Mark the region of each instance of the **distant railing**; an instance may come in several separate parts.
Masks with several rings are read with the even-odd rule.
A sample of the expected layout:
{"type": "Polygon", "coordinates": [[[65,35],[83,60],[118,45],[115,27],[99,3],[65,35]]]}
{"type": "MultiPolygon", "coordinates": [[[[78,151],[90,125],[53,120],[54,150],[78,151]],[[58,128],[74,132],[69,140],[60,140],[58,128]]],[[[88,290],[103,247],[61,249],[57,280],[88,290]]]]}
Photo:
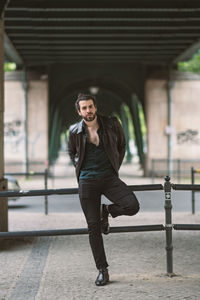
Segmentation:
{"type": "Polygon", "coordinates": [[[30,161],[26,162],[18,161],[6,161],[5,163],[5,167],[6,173],[9,173],[14,170],[15,173],[18,173],[26,171],[28,173],[31,171],[29,170],[36,172],[42,172],[46,167],[47,169],[48,163],[44,161],[30,161]]]}
{"type": "MultiPolygon", "coordinates": [[[[191,174],[191,165],[193,165],[196,169],[200,169],[200,160],[196,160],[188,159],[189,160],[183,159],[173,159],[172,158],[171,163],[173,167],[170,174],[174,181],[175,178],[179,184],[183,178],[188,178],[189,181],[191,174]]],[[[152,183],[154,183],[156,177],[163,177],[167,174],[169,174],[168,165],[169,167],[169,159],[152,159],[151,162],[151,173],[152,183]]]]}
{"type": "MultiPolygon", "coordinates": [[[[31,176],[44,176],[44,189],[47,190],[48,188],[48,171],[46,168],[44,172],[19,172],[5,173],[5,177],[6,175],[9,176],[25,176],[27,178],[31,176]]],[[[48,212],[48,195],[43,195],[45,196],[44,199],[44,205],[45,213],[47,216],[48,212]]],[[[13,191],[12,191],[13,193],[15,192],[13,191]]]]}
{"type": "MultiPolygon", "coordinates": [[[[200,169],[194,169],[194,167],[192,167],[191,170],[191,184],[194,185],[195,183],[195,174],[200,174],[200,169]]],[[[195,214],[195,192],[197,191],[193,190],[192,191],[192,214],[195,214]]]]}

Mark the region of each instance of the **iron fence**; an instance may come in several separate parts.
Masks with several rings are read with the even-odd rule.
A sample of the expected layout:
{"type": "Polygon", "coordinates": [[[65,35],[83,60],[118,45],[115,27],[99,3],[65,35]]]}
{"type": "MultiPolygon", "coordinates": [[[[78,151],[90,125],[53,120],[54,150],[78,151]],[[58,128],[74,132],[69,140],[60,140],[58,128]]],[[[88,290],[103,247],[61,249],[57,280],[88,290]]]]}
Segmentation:
{"type": "MultiPolygon", "coordinates": [[[[194,167],[191,167],[191,184],[194,185],[195,183],[195,174],[200,174],[200,169],[194,169],[194,167]]],[[[197,191],[193,190],[192,191],[191,193],[192,197],[192,214],[195,214],[195,192],[197,191]]]]}
{"type": "MultiPolygon", "coordinates": [[[[26,176],[24,177],[28,178],[32,176],[43,176],[44,178],[44,189],[47,190],[48,188],[48,178],[49,174],[48,173],[48,169],[44,169],[46,170],[43,172],[19,172],[5,173],[5,175],[10,176],[26,176]]],[[[47,216],[48,212],[48,194],[47,194],[45,195],[44,196],[44,207],[45,213],[47,216]]],[[[15,192],[13,191],[12,191],[13,193],[15,192]]],[[[6,196],[4,197],[9,197],[7,196],[6,196]]],[[[14,197],[19,197],[17,196],[16,196],[14,197]]],[[[21,195],[21,192],[20,193],[21,195]]]]}
{"type": "MultiPolygon", "coordinates": [[[[171,163],[173,167],[171,171],[171,177],[173,180],[176,179],[178,183],[181,183],[181,180],[187,178],[189,179],[191,175],[191,165],[193,165],[197,170],[200,166],[200,160],[196,160],[188,159],[189,160],[183,159],[173,159],[172,158],[171,163]]],[[[152,183],[154,183],[156,177],[163,177],[167,174],[169,174],[168,165],[169,167],[169,159],[152,159],[151,162],[151,173],[152,183]]]]}
{"type": "MultiPolygon", "coordinates": [[[[200,185],[190,184],[172,184],[170,181],[170,177],[166,175],[164,185],[160,184],[142,185],[132,185],[128,187],[133,191],[149,191],[164,190],[165,200],[164,208],[165,210],[165,224],[142,225],[136,226],[131,226],[111,227],[110,231],[111,233],[128,232],[142,232],[161,231],[165,231],[166,241],[166,255],[167,275],[171,277],[175,275],[173,271],[173,243],[172,234],[173,230],[200,230],[200,224],[172,224],[172,212],[171,191],[172,189],[177,190],[187,190],[200,191],[200,185]]],[[[73,235],[88,234],[87,228],[74,228],[72,229],[46,230],[30,231],[24,231],[0,232],[0,238],[8,238],[31,237],[48,236],[69,235],[73,235]]],[[[78,188],[71,188],[69,189],[61,189],[37,190],[21,191],[17,192],[13,191],[0,192],[0,197],[11,197],[16,196],[23,197],[32,196],[55,195],[78,194],[78,188]]]]}

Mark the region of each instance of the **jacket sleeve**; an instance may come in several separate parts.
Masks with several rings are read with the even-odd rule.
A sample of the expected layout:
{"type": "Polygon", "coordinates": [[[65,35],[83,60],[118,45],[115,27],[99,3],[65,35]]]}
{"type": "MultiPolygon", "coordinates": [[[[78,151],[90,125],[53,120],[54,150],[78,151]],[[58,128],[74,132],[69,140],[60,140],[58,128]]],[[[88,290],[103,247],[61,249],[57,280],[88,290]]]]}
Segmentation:
{"type": "Polygon", "coordinates": [[[75,136],[69,128],[68,146],[68,153],[73,165],[76,166],[76,157],[77,153],[76,149],[75,136]]]}
{"type": "Polygon", "coordinates": [[[117,146],[119,154],[119,167],[120,167],[124,158],[126,150],[126,141],[124,132],[122,127],[120,123],[117,118],[114,118],[114,124],[115,130],[117,137],[117,146]]]}

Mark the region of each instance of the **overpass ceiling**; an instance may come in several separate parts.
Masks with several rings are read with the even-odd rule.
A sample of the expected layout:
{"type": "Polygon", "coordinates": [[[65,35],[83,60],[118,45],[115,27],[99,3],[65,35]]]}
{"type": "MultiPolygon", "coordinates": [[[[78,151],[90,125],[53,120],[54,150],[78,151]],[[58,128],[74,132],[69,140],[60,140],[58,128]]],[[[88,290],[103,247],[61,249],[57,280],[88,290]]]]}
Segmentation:
{"type": "Polygon", "coordinates": [[[5,12],[5,30],[6,34],[21,58],[25,65],[33,66],[36,65],[46,65],[57,63],[106,62],[139,63],[157,65],[167,65],[179,59],[189,58],[200,45],[199,43],[200,33],[200,0],[134,0],[78,0],[10,0],[5,12]]]}

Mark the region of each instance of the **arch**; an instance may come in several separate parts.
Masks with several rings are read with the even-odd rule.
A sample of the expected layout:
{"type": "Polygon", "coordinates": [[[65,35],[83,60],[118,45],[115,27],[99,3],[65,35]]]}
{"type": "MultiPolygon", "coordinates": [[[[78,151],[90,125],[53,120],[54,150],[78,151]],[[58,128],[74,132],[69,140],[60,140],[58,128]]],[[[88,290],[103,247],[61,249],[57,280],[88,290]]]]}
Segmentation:
{"type": "MultiPolygon", "coordinates": [[[[135,131],[139,132],[135,134],[136,138],[136,142],[141,164],[143,159],[143,153],[141,145],[141,132],[139,127],[140,125],[136,116],[138,112],[134,113],[133,112],[132,98],[133,92],[132,88],[125,82],[108,77],[103,77],[99,76],[94,78],[89,76],[87,78],[85,77],[77,79],[68,83],[59,89],[56,96],[50,104],[50,120],[49,133],[50,145],[54,145],[57,149],[50,148],[50,162],[52,157],[55,159],[57,155],[59,144],[56,138],[56,144],[51,140],[55,138],[55,129],[53,129],[54,125],[57,129],[56,135],[59,136],[61,132],[65,130],[73,123],[79,121],[79,116],[75,113],[74,104],[76,97],[79,92],[89,92],[89,87],[94,86],[98,86],[99,90],[97,98],[97,104],[99,112],[105,115],[109,115],[115,113],[122,119],[122,111],[121,106],[125,103],[130,109],[130,110],[135,131]],[[59,121],[59,126],[54,123],[59,121]]],[[[128,134],[125,136],[129,136],[128,134]]]]}

